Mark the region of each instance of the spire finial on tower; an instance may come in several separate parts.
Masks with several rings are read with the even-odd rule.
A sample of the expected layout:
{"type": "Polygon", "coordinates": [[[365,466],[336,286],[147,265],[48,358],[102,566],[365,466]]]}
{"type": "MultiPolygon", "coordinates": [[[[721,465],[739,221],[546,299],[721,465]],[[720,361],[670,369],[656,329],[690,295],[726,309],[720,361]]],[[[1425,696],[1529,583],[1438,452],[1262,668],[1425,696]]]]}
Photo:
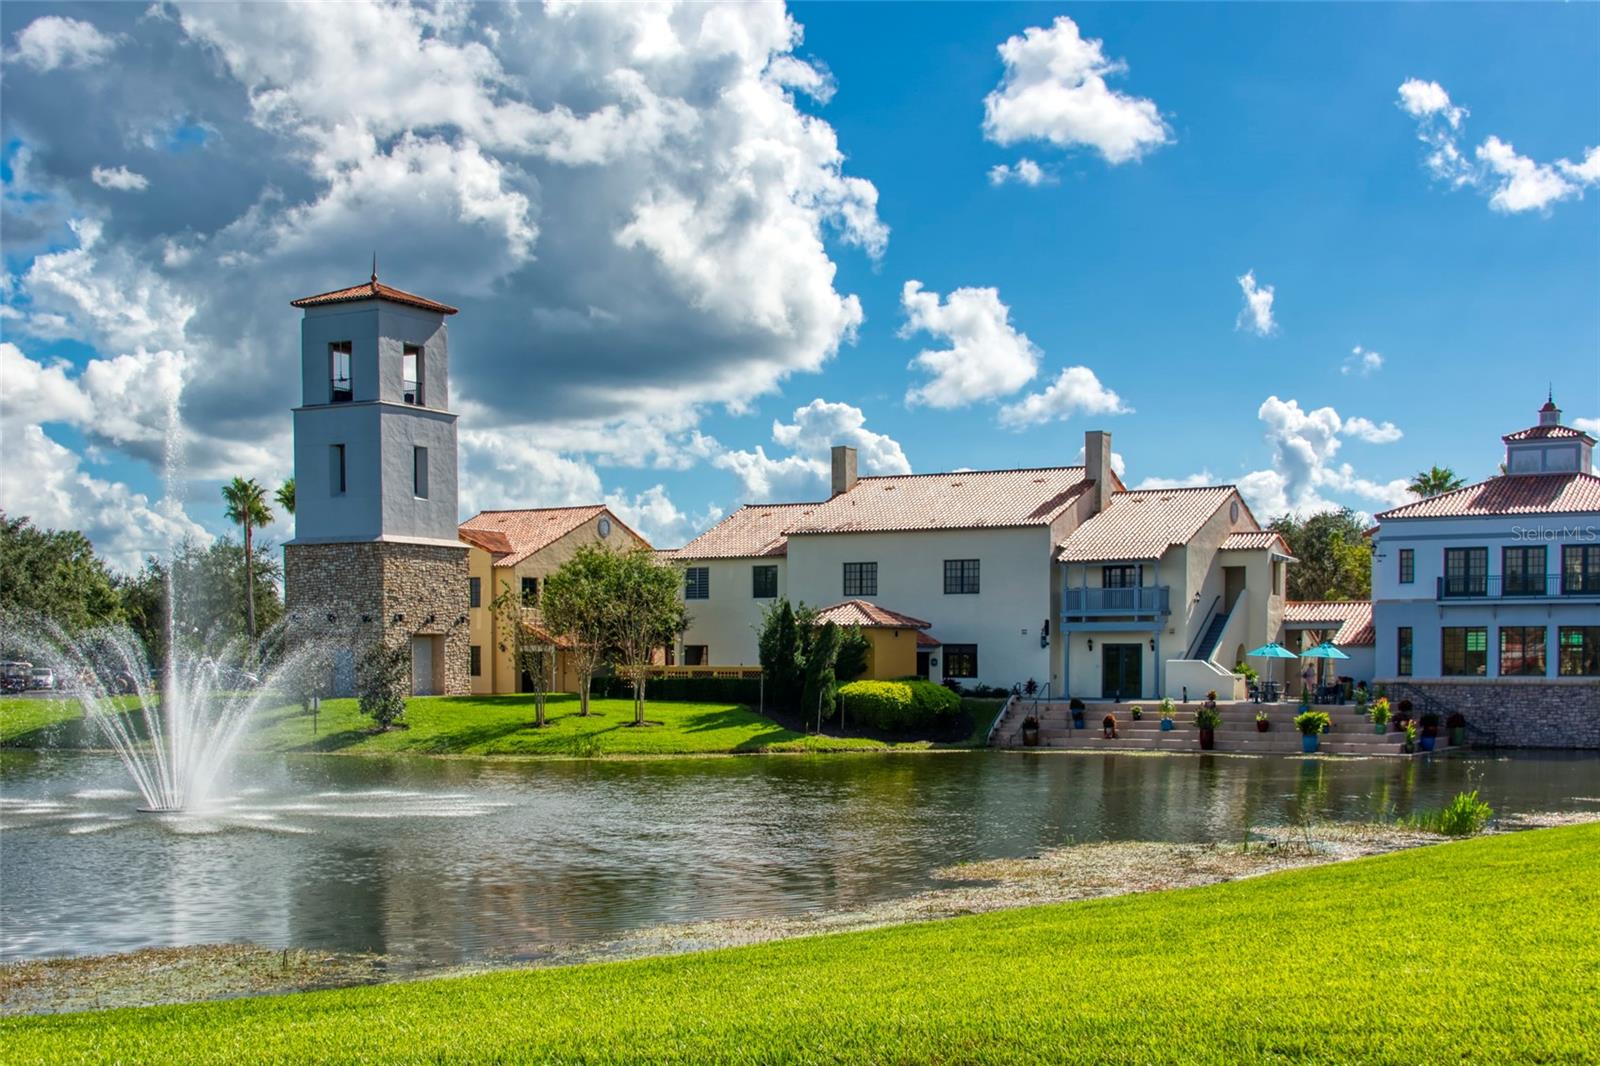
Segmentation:
{"type": "Polygon", "coordinates": [[[375,285],[378,280],[378,267],[376,251],[374,249],[372,260],[371,282],[375,285]]]}

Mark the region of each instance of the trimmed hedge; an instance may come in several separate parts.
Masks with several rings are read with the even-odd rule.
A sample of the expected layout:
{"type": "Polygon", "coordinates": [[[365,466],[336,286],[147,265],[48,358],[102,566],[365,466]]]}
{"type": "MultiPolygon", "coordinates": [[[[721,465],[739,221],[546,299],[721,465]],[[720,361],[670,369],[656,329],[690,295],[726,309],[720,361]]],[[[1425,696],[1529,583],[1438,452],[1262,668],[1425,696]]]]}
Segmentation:
{"type": "Polygon", "coordinates": [[[961,698],[941,685],[918,679],[910,681],[856,681],[841,686],[839,692],[846,714],[852,722],[883,730],[897,731],[935,724],[937,720],[951,717],[961,711],[961,698]]]}
{"type": "MultiPolygon", "coordinates": [[[[759,706],[761,697],[761,683],[759,679],[702,677],[648,679],[645,692],[647,700],[728,703],[743,704],[755,709],[759,706]]],[[[591,687],[591,695],[596,698],[627,699],[633,696],[631,683],[627,679],[615,675],[594,677],[591,687]]]]}

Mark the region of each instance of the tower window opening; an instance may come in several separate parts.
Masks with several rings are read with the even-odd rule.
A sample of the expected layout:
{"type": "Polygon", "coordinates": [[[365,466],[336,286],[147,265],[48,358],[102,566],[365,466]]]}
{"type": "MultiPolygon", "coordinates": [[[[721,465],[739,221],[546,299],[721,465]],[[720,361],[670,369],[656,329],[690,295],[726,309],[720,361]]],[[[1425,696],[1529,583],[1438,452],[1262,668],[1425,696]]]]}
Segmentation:
{"type": "Polygon", "coordinates": [[[420,345],[404,345],[402,360],[402,390],[404,402],[413,405],[423,405],[423,349],[420,345]]]}
{"type": "Polygon", "coordinates": [[[348,341],[330,343],[330,403],[350,402],[353,398],[351,368],[352,343],[348,341]]]}
{"type": "Polygon", "coordinates": [[[427,499],[429,494],[428,473],[428,448],[419,446],[413,448],[414,497],[421,499],[427,499]]]}

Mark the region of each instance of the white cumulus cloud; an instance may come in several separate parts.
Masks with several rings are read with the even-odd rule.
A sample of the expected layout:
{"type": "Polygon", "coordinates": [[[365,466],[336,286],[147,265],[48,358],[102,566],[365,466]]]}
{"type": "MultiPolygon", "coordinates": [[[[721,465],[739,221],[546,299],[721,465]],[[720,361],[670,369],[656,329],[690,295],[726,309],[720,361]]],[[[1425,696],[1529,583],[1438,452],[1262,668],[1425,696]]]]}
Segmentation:
{"type": "Polygon", "coordinates": [[[1013,165],[999,164],[992,166],[988,173],[990,185],[998,186],[1010,183],[1016,183],[1031,186],[1037,186],[1055,180],[1037,162],[1025,157],[1013,165]]]}
{"type": "Polygon", "coordinates": [[[1363,376],[1368,376],[1380,369],[1384,362],[1383,356],[1378,352],[1356,345],[1352,350],[1350,355],[1345,358],[1341,366],[1341,373],[1347,375],[1354,373],[1363,376]]]}
{"type": "Polygon", "coordinates": [[[1043,140],[1064,148],[1083,146],[1097,150],[1108,163],[1118,164],[1137,159],[1170,140],[1170,131],[1154,101],[1114,90],[1107,85],[1106,77],[1127,72],[1126,63],[1106,57],[1102,40],[1082,37],[1075,21],[1059,15],[1049,27],[1030,27],[997,46],[1006,70],[999,85],[985,97],[984,133],[988,139],[1004,146],[1027,140],[1043,140]]]}
{"type": "Polygon", "coordinates": [[[923,350],[912,360],[912,366],[932,373],[932,379],[908,391],[907,402],[941,408],[953,408],[1014,393],[1036,375],[1041,352],[1011,321],[1009,307],[1000,301],[997,288],[962,287],[944,297],[924,289],[921,282],[911,279],[902,288],[902,306],[907,318],[899,333],[904,338],[923,331],[948,343],[949,347],[923,350]]]}
{"type": "Polygon", "coordinates": [[[1259,285],[1252,270],[1248,270],[1245,274],[1235,278],[1243,295],[1243,305],[1236,320],[1236,329],[1249,331],[1263,338],[1278,332],[1273,310],[1275,293],[1273,285],[1259,285]]]}
{"type": "Polygon", "coordinates": [[[116,47],[115,39],[104,34],[89,22],[55,15],[47,15],[34,20],[15,35],[15,46],[8,58],[42,72],[63,68],[91,66],[104,61],[116,47]]]}
{"type": "Polygon", "coordinates": [[[794,411],[792,422],[773,421],[772,442],[790,451],[787,455],[769,456],[764,447],[726,452],[713,459],[713,465],[733,473],[739,481],[745,502],[785,502],[826,497],[831,481],[831,448],[836,444],[856,447],[859,473],[873,475],[910,474],[911,466],[899,442],[887,435],[868,430],[864,413],[852,405],[817,398],[794,411]]]}
{"type": "Polygon", "coordinates": [[[125,166],[110,168],[95,166],[91,172],[91,180],[97,185],[103,188],[121,191],[143,191],[149,187],[149,181],[145,176],[130,170],[125,166]]]}
{"type": "Polygon", "coordinates": [[[1002,408],[999,422],[1014,429],[1065,419],[1076,413],[1091,414],[1123,414],[1132,412],[1116,392],[1106,387],[1092,370],[1085,366],[1071,366],[1063,369],[1052,383],[1043,391],[1031,394],[1014,404],[1002,408]]]}

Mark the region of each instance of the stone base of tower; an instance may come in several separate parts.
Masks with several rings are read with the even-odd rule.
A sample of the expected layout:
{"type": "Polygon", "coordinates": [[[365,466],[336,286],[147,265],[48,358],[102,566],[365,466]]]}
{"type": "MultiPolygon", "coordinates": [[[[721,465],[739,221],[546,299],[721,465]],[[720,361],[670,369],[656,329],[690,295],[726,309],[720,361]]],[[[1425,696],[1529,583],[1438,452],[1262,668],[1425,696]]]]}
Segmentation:
{"type": "Polygon", "coordinates": [[[331,694],[348,695],[353,682],[353,657],[374,639],[405,644],[413,653],[414,690],[457,696],[470,693],[468,626],[468,550],[466,546],[373,542],[284,545],[285,600],[293,639],[323,642],[334,659],[331,694]]]}

